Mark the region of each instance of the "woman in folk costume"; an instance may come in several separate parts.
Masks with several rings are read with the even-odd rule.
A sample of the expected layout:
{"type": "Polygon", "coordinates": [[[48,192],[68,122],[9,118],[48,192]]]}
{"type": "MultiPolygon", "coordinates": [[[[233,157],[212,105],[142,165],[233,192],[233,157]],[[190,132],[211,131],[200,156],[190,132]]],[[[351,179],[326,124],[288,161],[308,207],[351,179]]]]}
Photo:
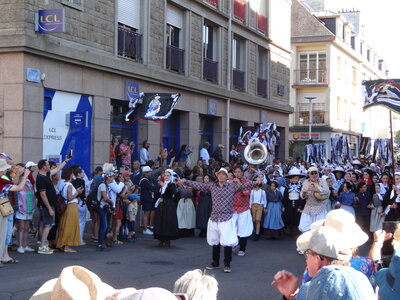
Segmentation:
{"type": "Polygon", "coordinates": [[[283,199],[282,203],[285,210],[282,217],[286,227],[286,228],[291,236],[295,233],[295,228],[298,228],[301,216],[301,212],[304,207],[305,201],[299,197],[300,195],[302,184],[298,179],[305,177],[300,170],[295,167],[291,169],[286,177],[290,180],[288,184],[284,190],[283,199]]]}
{"type": "Polygon", "coordinates": [[[170,169],[167,169],[164,174],[164,182],[160,182],[161,189],[160,191],[161,195],[155,206],[157,206],[155,213],[154,238],[160,240],[159,247],[170,247],[170,240],[178,239],[179,237],[178,223],[176,211],[176,205],[174,201],[174,197],[176,190],[176,185],[174,181],[175,172],[170,169]]]}
{"type": "Polygon", "coordinates": [[[335,178],[335,180],[333,184],[333,189],[334,187],[335,191],[339,193],[341,189],[343,184],[345,181],[344,177],[346,172],[345,171],[341,166],[337,166],[332,172],[334,174],[335,178]]]}
{"type": "Polygon", "coordinates": [[[278,239],[278,234],[280,229],[284,228],[284,223],[282,219],[282,213],[285,210],[282,205],[282,201],[283,197],[281,193],[278,189],[278,182],[272,181],[270,185],[270,191],[267,191],[266,195],[267,201],[267,213],[264,220],[263,228],[267,229],[269,233],[266,238],[273,239],[278,239]]]}
{"type": "Polygon", "coordinates": [[[329,198],[330,193],[329,188],[325,180],[319,177],[318,168],[314,167],[309,167],[308,172],[309,178],[303,182],[303,185],[301,190],[300,197],[306,201],[306,203],[301,215],[299,229],[302,233],[310,230],[311,224],[319,220],[324,219],[327,213],[326,206],[324,200],[329,198]]]}
{"type": "Polygon", "coordinates": [[[392,190],[388,190],[385,195],[383,199],[382,205],[385,215],[386,213],[385,221],[400,221],[400,172],[396,172],[395,175],[394,182],[392,190]]]}
{"type": "MultiPolygon", "coordinates": [[[[177,187],[177,193],[180,199],[177,205],[177,210],[178,226],[181,238],[182,237],[194,236],[194,231],[196,223],[196,214],[195,207],[193,201],[193,188],[184,186],[179,186],[181,187],[177,187]]],[[[184,176],[186,179],[190,179],[192,176],[191,169],[185,169],[184,176]]]]}
{"type": "MultiPolygon", "coordinates": [[[[212,209],[212,204],[211,193],[208,191],[198,191],[196,192],[200,194],[200,201],[197,207],[196,212],[196,228],[201,230],[200,231],[199,237],[206,237],[207,227],[208,221],[210,217],[212,209]]],[[[209,176],[205,174],[203,181],[206,184],[211,184],[212,182],[209,176]]]]}

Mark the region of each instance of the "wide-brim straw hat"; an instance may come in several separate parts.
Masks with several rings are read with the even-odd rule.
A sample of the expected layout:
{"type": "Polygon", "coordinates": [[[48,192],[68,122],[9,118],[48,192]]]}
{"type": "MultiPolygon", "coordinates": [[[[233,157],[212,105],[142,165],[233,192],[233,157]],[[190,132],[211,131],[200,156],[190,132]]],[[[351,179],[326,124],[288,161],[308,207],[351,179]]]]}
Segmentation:
{"type": "Polygon", "coordinates": [[[305,175],[301,173],[300,169],[299,169],[295,167],[293,167],[288,173],[285,177],[287,178],[291,178],[295,176],[304,177],[305,177],[305,175]]]}

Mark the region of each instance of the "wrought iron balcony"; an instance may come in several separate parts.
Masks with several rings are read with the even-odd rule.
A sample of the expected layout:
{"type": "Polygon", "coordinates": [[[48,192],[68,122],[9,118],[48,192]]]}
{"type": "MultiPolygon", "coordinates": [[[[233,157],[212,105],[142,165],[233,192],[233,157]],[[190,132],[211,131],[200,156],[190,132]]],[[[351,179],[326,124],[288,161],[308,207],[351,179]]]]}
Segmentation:
{"type": "Polygon", "coordinates": [[[262,97],[266,97],[267,95],[267,80],[265,79],[257,78],[257,94],[262,97]]]}
{"type": "Polygon", "coordinates": [[[181,74],[184,73],[184,50],[177,47],[171,45],[167,45],[166,50],[166,65],[167,69],[169,69],[173,71],[175,71],[181,74]]]}
{"type": "Polygon", "coordinates": [[[302,69],[300,70],[294,70],[294,85],[327,85],[329,84],[328,71],[327,69],[302,69]]]}
{"type": "Polygon", "coordinates": [[[118,55],[140,61],[142,60],[142,35],[136,32],[129,28],[118,26],[118,55]]]}
{"type": "Polygon", "coordinates": [[[232,84],[234,89],[241,91],[244,91],[245,89],[245,73],[246,72],[234,69],[233,69],[232,73],[233,75],[233,79],[232,84]]]}
{"type": "Polygon", "coordinates": [[[211,60],[207,58],[204,58],[203,63],[203,78],[214,83],[218,83],[218,62],[211,60]]]}

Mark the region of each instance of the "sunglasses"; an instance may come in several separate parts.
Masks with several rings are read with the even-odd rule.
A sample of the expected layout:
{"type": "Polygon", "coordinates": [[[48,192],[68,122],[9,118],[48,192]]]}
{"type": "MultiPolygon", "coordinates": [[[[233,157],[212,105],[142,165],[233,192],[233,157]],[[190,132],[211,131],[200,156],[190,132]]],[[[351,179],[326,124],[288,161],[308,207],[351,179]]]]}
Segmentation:
{"type": "Polygon", "coordinates": [[[310,250],[306,250],[303,254],[305,258],[306,260],[308,256],[316,256],[317,254],[310,250]]]}
{"type": "Polygon", "coordinates": [[[314,172],[310,172],[310,175],[314,175],[319,174],[317,172],[313,171],[314,172]]]}

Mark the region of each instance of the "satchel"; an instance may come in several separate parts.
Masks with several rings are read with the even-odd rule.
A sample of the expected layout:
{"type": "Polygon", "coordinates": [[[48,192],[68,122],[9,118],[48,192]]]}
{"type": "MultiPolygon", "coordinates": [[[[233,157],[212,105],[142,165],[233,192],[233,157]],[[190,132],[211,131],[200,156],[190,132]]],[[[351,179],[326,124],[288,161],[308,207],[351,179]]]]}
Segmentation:
{"type": "Polygon", "coordinates": [[[5,197],[0,199],[0,211],[3,217],[9,216],[10,215],[14,213],[14,209],[13,209],[9,200],[7,197],[5,197]]]}
{"type": "Polygon", "coordinates": [[[60,193],[58,196],[56,203],[56,212],[61,216],[65,211],[67,207],[66,199],[62,196],[62,194],[64,187],[68,184],[65,184],[60,193]]]}

